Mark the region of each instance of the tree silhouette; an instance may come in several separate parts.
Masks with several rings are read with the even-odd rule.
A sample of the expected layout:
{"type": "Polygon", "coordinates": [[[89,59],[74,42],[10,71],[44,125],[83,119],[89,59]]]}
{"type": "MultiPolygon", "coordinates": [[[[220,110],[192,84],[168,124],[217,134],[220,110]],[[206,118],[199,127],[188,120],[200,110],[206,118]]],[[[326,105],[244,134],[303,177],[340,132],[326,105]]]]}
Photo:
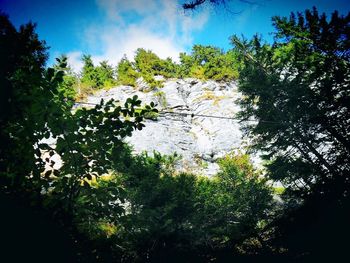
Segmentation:
{"type": "Polygon", "coordinates": [[[345,253],[343,245],[336,237],[349,232],[349,227],[344,223],[345,210],[349,209],[350,141],[349,89],[350,85],[348,76],[350,72],[349,61],[350,36],[349,32],[350,14],[342,17],[335,11],[329,20],[325,14],[319,15],[315,8],[296,15],[292,13],[290,18],[274,17],[273,21],[276,28],[275,41],[272,45],[265,44],[256,36],[250,41],[233,37],[232,42],[240,52],[244,62],[240,71],[239,88],[243,95],[240,102],[243,109],[240,116],[244,119],[256,119],[256,124],[249,123],[245,127],[252,139],[254,147],[264,152],[267,163],[268,175],[271,179],[280,181],[286,186],[290,199],[290,210],[279,222],[280,237],[296,255],[310,254],[310,257],[321,258],[326,255],[331,256],[337,252],[345,253]],[[324,245],[328,240],[332,240],[329,246],[324,245]],[[329,228],[334,228],[334,234],[330,233],[329,228]],[[335,216],[329,217],[332,212],[335,216]]]}

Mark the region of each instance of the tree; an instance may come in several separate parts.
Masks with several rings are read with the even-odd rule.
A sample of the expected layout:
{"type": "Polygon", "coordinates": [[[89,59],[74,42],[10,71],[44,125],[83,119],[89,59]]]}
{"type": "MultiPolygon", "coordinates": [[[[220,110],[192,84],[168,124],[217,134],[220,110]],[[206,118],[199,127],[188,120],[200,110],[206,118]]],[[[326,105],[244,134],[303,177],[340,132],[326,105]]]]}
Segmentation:
{"type": "Polygon", "coordinates": [[[256,137],[255,146],[269,153],[268,158],[275,161],[269,167],[275,167],[278,162],[292,166],[293,162],[306,164],[310,173],[307,177],[299,177],[306,175],[295,171],[289,171],[284,178],[280,178],[281,173],[270,174],[273,178],[283,180],[289,185],[299,182],[297,188],[301,188],[305,193],[319,187],[318,191],[328,191],[320,185],[338,181],[338,194],[342,195],[348,186],[346,178],[350,168],[348,164],[350,151],[349,144],[349,81],[347,77],[349,70],[349,23],[350,15],[341,18],[336,11],[329,22],[324,14],[319,16],[315,8],[311,11],[307,10],[305,14],[291,15],[290,19],[275,17],[273,21],[277,29],[276,35],[277,39],[273,45],[262,44],[256,36],[249,44],[234,37],[233,41],[243,54],[245,64],[241,72],[240,89],[246,97],[242,99],[241,104],[244,110],[241,114],[243,118],[255,118],[258,124],[250,126],[250,132],[256,137]]]}
{"type": "Polygon", "coordinates": [[[154,53],[150,50],[146,50],[142,48],[138,48],[135,53],[135,58],[134,56],[135,62],[135,66],[136,70],[142,74],[149,74],[153,75],[160,70],[160,58],[154,53]]]}
{"type": "Polygon", "coordinates": [[[180,64],[178,67],[178,75],[181,77],[192,77],[204,80],[210,79],[217,80],[230,81],[238,77],[237,66],[238,68],[236,53],[232,51],[226,52],[226,53],[218,48],[211,46],[194,45],[191,54],[187,55],[186,53],[180,53],[180,64]]]}
{"type": "Polygon", "coordinates": [[[126,85],[135,86],[136,84],[136,79],[137,79],[139,75],[137,71],[134,68],[132,63],[128,60],[126,56],[124,56],[120,61],[117,66],[117,79],[121,84],[126,85]]]}
{"type": "Polygon", "coordinates": [[[109,62],[105,60],[105,61],[100,62],[100,64],[96,69],[97,74],[99,81],[101,84],[99,88],[101,88],[106,87],[106,88],[110,87],[114,85],[116,81],[115,78],[115,74],[114,70],[112,66],[107,63],[109,62]]]}
{"type": "Polygon", "coordinates": [[[62,93],[65,98],[71,102],[73,107],[73,105],[75,100],[78,94],[78,89],[79,81],[80,81],[77,75],[73,72],[72,68],[68,65],[68,58],[66,55],[62,55],[58,58],[56,58],[57,63],[53,66],[55,70],[64,72],[63,80],[59,85],[59,89],[60,93],[62,93]]]}
{"type": "Polygon", "coordinates": [[[154,76],[160,74],[163,70],[162,66],[165,65],[159,57],[154,53],[150,50],[145,50],[142,48],[138,48],[136,51],[134,59],[135,59],[135,69],[139,72],[141,77],[147,82],[151,89],[162,86],[162,82],[154,79],[154,76]]]}
{"type": "Polygon", "coordinates": [[[63,74],[57,71],[44,69],[47,56],[47,49],[44,41],[40,40],[35,32],[35,24],[30,23],[23,25],[17,30],[11,23],[7,15],[0,13],[0,20],[0,90],[1,106],[0,119],[0,199],[2,215],[0,220],[2,226],[6,225],[6,229],[1,236],[3,254],[2,257],[10,256],[12,261],[32,260],[38,262],[44,262],[50,256],[53,262],[69,261],[72,255],[68,251],[73,242],[69,243],[69,237],[57,222],[53,223],[50,217],[46,215],[45,211],[37,209],[42,203],[42,192],[45,179],[41,174],[44,170],[45,161],[40,157],[43,144],[39,142],[50,133],[49,125],[55,120],[55,115],[60,113],[55,105],[58,88],[57,81],[63,74]],[[63,255],[56,252],[68,247],[67,254],[63,255]],[[23,252],[18,254],[19,249],[23,252]]]}
{"type": "Polygon", "coordinates": [[[179,64],[177,75],[182,78],[187,77],[190,75],[191,68],[194,62],[193,63],[193,58],[189,55],[185,53],[181,52],[179,55],[180,61],[180,66],[179,64]]]}
{"type": "MultiPolygon", "coordinates": [[[[136,96],[127,99],[123,105],[117,104],[112,100],[107,102],[102,101],[95,107],[87,109],[83,108],[72,110],[73,103],[67,99],[67,93],[64,84],[64,71],[67,67],[66,58],[62,57],[57,60],[59,64],[52,68],[44,68],[47,57],[45,42],[39,40],[38,36],[35,32],[35,25],[30,23],[23,26],[17,31],[6,15],[0,14],[1,48],[1,58],[0,81],[3,85],[1,91],[2,106],[0,122],[1,126],[0,135],[1,140],[0,155],[0,182],[1,196],[16,198],[35,209],[46,210],[57,223],[64,226],[77,246],[83,248],[88,240],[82,240],[76,224],[84,219],[80,217],[82,208],[88,206],[82,200],[98,195],[94,212],[102,217],[109,205],[104,204],[104,209],[98,206],[105,198],[100,195],[91,182],[99,179],[101,175],[109,172],[114,163],[115,156],[119,154],[121,140],[132,133],[136,129],[141,130],[144,126],[142,122],[145,113],[157,110],[148,105],[140,110],[141,102],[136,96]],[[55,162],[51,157],[58,154],[63,162],[59,169],[54,168],[55,162]],[[55,140],[54,145],[48,143],[45,139],[55,140]],[[47,158],[43,158],[44,153],[48,154],[47,158]]],[[[112,189],[104,191],[109,197],[108,202],[120,200],[122,194],[117,184],[112,189]]],[[[91,58],[87,56],[84,70],[87,77],[92,71],[91,58]]],[[[114,203],[115,214],[120,214],[124,211],[121,206],[114,203]]]]}
{"type": "Polygon", "coordinates": [[[255,235],[261,230],[261,226],[267,223],[269,213],[271,213],[272,203],[271,189],[266,183],[266,178],[259,177],[259,173],[253,168],[248,155],[240,153],[236,154],[231,153],[227,155],[218,162],[220,169],[219,173],[210,180],[203,178],[198,181],[196,213],[195,214],[196,229],[198,242],[206,243],[216,251],[225,250],[231,250],[247,238],[255,235]]]}
{"type": "Polygon", "coordinates": [[[287,187],[287,193],[291,193],[293,207],[303,204],[299,210],[286,214],[282,236],[294,235],[294,240],[308,240],[314,247],[293,244],[297,254],[310,253],[314,256],[324,255],[329,252],[329,256],[335,253],[335,247],[343,247],[338,241],[326,248],[321,244],[327,240],[333,240],[337,238],[324,230],[329,227],[327,220],[337,226],[334,233],[349,233],[348,227],[335,219],[329,220],[328,213],[341,215],[343,210],[349,207],[350,144],[349,105],[350,83],[348,78],[350,71],[349,57],[350,43],[350,14],[342,17],[335,11],[329,20],[325,14],[319,15],[315,8],[296,15],[292,13],[289,19],[281,17],[274,17],[273,22],[277,30],[274,43],[269,46],[256,36],[250,41],[233,37],[232,41],[241,55],[243,63],[240,71],[239,88],[243,95],[241,101],[242,111],[240,115],[244,120],[250,120],[246,126],[248,133],[251,137],[255,148],[263,152],[268,162],[268,177],[280,181],[287,187]],[[310,227],[310,223],[315,217],[320,224],[307,232],[301,230],[310,227]],[[292,221],[288,221],[288,217],[299,223],[300,230],[298,238],[292,221]],[[325,235],[320,237],[320,232],[324,231],[325,235]]]}
{"type": "Polygon", "coordinates": [[[5,192],[10,191],[20,191],[24,186],[34,191],[40,191],[40,171],[44,165],[37,151],[34,147],[44,135],[49,131],[45,124],[50,117],[47,111],[51,108],[50,101],[52,98],[51,92],[48,87],[55,84],[51,72],[46,72],[44,68],[47,57],[45,42],[39,40],[38,36],[35,32],[35,24],[30,23],[20,27],[18,32],[9,20],[7,16],[1,13],[0,15],[1,47],[1,67],[0,71],[1,93],[1,99],[0,140],[2,145],[0,148],[0,170],[1,190],[5,192]],[[28,179],[31,175],[32,179],[28,179]]]}
{"type": "Polygon", "coordinates": [[[92,60],[91,55],[83,55],[82,58],[83,63],[84,63],[81,74],[81,83],[87,87],[89,87],[95,89],[101,86],[102,84],[97,71],[94,65],[92,60]]]}
{"type": "Polygon", "coordinates": [[[201,177],[186,173],[176,173],[174,169],[174,163],[176,156],[169,157],[154,153],[154,157],[144,154],[134,157],[125,155],[123,159],[119,159],[117,169],[121,183],[125,191],[125,198],[129,206],[128,212],[123,218],[116,221],[119,226],[119,230],[115,236],[119,241],[120,246],[124,248],[125,254],[131,257],[130,261],[136,261],[148,257],[152,261],[161,261],[171,256],[167,261],[176,262],[181,258],[187,261],[201,258],[205,263],[208,258],[214,258],[213,252],[226,249],[231,255],[233,247],[246,238],[255,234],[265,222],[270,211],[272,198],[270,189],[267,185],[265,179],[259,178],[259,174],[254,169],[249,160],[249,156],[241,154],[236,155],[231,154],[220,161],[221,172],[212,178],[201,177]]]}
{"type": "Polygon", "coordinates": [[[169,57],[164,60],[161,60],[160,63],[160,68],[159,75],[161,75],[167,78],[177,77],[177,75],[178,65],[169,57]]]}

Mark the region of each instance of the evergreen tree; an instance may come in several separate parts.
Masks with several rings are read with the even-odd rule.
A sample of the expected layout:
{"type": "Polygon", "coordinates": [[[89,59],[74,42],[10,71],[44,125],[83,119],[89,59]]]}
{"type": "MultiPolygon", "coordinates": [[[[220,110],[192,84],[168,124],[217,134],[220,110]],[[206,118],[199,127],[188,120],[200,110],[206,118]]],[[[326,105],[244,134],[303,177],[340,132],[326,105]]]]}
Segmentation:
{"type": "Polygon", "coordinates": [[[136,84],[136,80],[139,76],[139,74],[134,68],[132,63],[128,60],[126,56],[124,56],[118,64],[117,67],[117,79],[120,84],[125,85],[135,86],[136,84]]]}
{"type": "Polygon", "coordinates": [[[243,95],[241,101],[242,111],[240,115],[245,120],[256,120],[245,125],[255,147],[263,152],[267,161],[268,175],[271,179],[280,181],[286,186],[289,199],[289,209],[281,219],[276,221],[277,230],[274,230],[277,244],[287,247],[291,255],[306,256],[309,261],[331,259],[336,255],[345,254],[347,250],[339,237],[348,238],[350,229],[346,222],[350,218],[343,213],[350,209],[350,147],[350,99],[350,61],[350,14],[342,17],[335,11],[329,19],[324,14],[319,15],[315,8],[296,15],[292,13],[290,18],[274,17],[273,21],[276,28],[275,41],[272,45],[265,44],[256,36],[250,41],[233,37],[232,40],[242,57],[243,62],[239,80],[239,88],[243,95]]]}
{"type": "Polygon", "coordinates": [[[159,72],[161,68],[161,64],[160,59],[157,55],[150,50],[146,50],[142,48],[138,48],[135,53],[135,58],[134,56],[136,70],[142,74],[142,75],[149,74],[153,76],[158,72],[159,72]]]}
{"type": "MultiPolygon", "coordinates": [[[[76,257],[83,258],[90,253],[88,248],[89,240],[82,237],[79,225],[84,220],[82,210],[87,209],[88,205],[93,204],[93,208],[89,207],[100,221],[105,217],[105,211],[115,210],[114,215],[121,215],[124,211],[120,204],[122,197],[121,189],[117,183],[110,190],[96,191],[91,182],[111,170],[115,159],[119,153],[121,140],[137,129],[141,130],[144,126],[142,122],[144,115],[150,111],[156,112],[152,105],[136,112],[142,103],[136,96],[127,99],[123,106],[116,106],[113,100],[106,102],[102,101],[91,109],[81,108],[72,111],[73,103],[67,99],[70,95],[64,84],[64,75],[67,68],[66,57],[60,57],[54,68],[44,68],[47,57],[47,48],[35,32],[35,25],[31,23],[21,26],[18,31],[11,23],[6,15],[0,14],[0,67],[1,99],[5,104],[1,104],[0,133],[0,188],[1,208],[24,207],[23,213],[6,210],[6,214],[1,217],[6,223],[18,222],[22,226],[23,218],[11,220],[11,215],[29,215],[32,220],[27,224],[30,228],[39,229],[37,234],[16,225],[10,228],[11,236],[2,236],[6,244],[8,240],[16,238],[16,250],[25,251],[26,260],[44,262],[37,259],[52,257],[52,262],[77,261],[73,259],[61,259],[62,253],[52,252],[51,243],[44,239],[33,241],[32,236],[47,237],[52,233],[42,235],[47,228],[47,217],[59,226],[64,226],[67,236],[79,251],[76,257]],[[54,155],[59,155],[63,164],[59,169],[55,168],[54,155]],[[49,145],[45,139],[55,140],[55,146],[49,145]],[[24,235],[28,242],[21,242],[24,235]],[[90,198],[94,199],[86,203],[83,201],[90,198]],[[29,238],[25,236],[28,233],[33,234],[29,238]],[[101,200],[105,201],[101,207],[101,200]],[[36,245],[39,240],[40,246],[36,245]],[[51,252],[46,253],[45,249],[51,252]]],[[[85,72],[89,73],[92,66],[91,60],[87,55],[85,72]]],[[[57,233],[54,228],[49,228],[54,236],[49,239],[56,246],[57,233]]],[[[17,255],[13,253],[14,262],[17,255]]],[[[10,245],[10,251],[14,250],[10,245]]]]}
{"type": "Polygon", "coordinates": [[[185,53],[180,53],[180,63],[178,73],[179,77],[192,77],[204,80],[212,79],[213,80],[217,80],[230,81],[238,77],[237,64],[238,60],[235,55],[235,52],[231,51],[226,53],[218,48],[211,46],[194,45],[192,49],[192,53],[188,55],[185,53]]]}
{"type": "Polygon", "coordinates": [[[100,85],[99,88],[106,88],[110,87],[114,85],[116,81],[115,78],[115,74],[114,70],[112,66],[108,64],[108,61],[102,61],[98,67],[96,67],[96,71],[99,81],[100,85]]]}
{"type": "Polygon", "coordinates": [[[83,55],[82,58],[83,63],[84,63],[81,74],[81,82],[84,86],[89,87],[95,89],[101,86],[102,86],[102,84],[97,71],[94,65],[92,60],[91,55],[83,55]]]}
{"type": "Polygon", "coordinates": [[[58,58],[56,58],[57,63],[53,66],[55,70],[64,72],[63,81],[59,84],[59,88],[60,92],[64,95],[65,98],[73,103],[76,98],[78,94],[78,90],[79,80],[78,75],[74,73],[72,68],[68,65],[68,58],[66,55],[62,55],[58,58]]]}
{"type": "Polygon", "coordinates": [[[244,96],[240,103],[243,107],[242,117],[246,118],[255,117],[258,125],[251,125],[251,133],[256,136],[256,146],[269,153],[267,157],[271,160],[275,160],[270,166],[276,170],[277,163],[288,165],[283,167],[293,167],[294,162],[299,165],[304,164],[306,174],[293,171],[271,174],[272,178],[281,180],[291,187],[300,180],[296,187],[306,194],[317,188],[317,191],[334,191],[334,189],[323,189],[322,184],[328,185],[331,181],[340,183],[336,188],[340,197],[348,186],[346,178],[350,170],[349,123],[349,74],[349,23],[350,15],[341,18],[336,11],[329,22],[323,13],[320,17],[315,9],[296,16],[292,14],[290,19],[275,17],[273,21],[277,29],[276,42],[272,45],[263,44],[256,36],[249,44],[234,37],[233,41],[241,51],[245,63],[241,72],[240,83],[239,87],[244,96]]]}
{"type": "Polygon", "coordinates": [[[147,82],[151,89],[162,86],[162,82],[160,81],[156,81],[153,76],[160,74],[163,69],[162,66],[162,62],[160,58],[154,53],[150,50],[145,50],[139,47],[136,51],[135,58],[134,56],[135,62],[135,69],[139,72],[141,77],[147,82]]]}

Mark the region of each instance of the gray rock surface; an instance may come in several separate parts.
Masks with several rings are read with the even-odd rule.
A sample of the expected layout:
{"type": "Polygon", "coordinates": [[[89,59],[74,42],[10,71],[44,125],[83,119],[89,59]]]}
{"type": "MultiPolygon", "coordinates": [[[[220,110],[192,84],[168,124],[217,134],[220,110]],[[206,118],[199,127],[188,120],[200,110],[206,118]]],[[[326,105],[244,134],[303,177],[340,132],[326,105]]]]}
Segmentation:
{"type": "Polygon", "coordinates": [[[137,82],[141,85],[135,88],[127,86],[118,86],[107,91],[102,90],[87,98],[88,103],[97,103],[102,99],[107,100],[112,98],[123,102],[129,97],[136,95],[145,103],[155,102],[160,113],[156,121],[146,120],[144,130],[136,131],[127,140],[134,148],[135,152],[150,151],[155,150],[163,154],[171,154],[175,152],[183,157],[178,166],[179,170],[184,170],[211,175],[217,173],[218,167],[215,161],[229,152],[242,146],[241,132],[238,120],[226,119],[234,116],[240,110],[236,102],[240,95],[237,91],[236,83],[221,83],[213,81],[202,82],[196,79],[179,79],[164,81],[164,87],[147,92],[142,92],[147,89],[146,84],[141,80],[137,82]],[[207,116],[217,116],[225,118],[216,118],[207,116]]]}

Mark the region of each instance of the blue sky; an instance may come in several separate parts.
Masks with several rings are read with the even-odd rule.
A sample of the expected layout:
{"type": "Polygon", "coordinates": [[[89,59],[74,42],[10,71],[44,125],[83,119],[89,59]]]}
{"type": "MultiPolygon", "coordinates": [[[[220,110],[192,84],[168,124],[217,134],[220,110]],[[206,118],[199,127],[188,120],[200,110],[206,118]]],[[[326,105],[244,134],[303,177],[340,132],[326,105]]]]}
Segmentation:
{"type": "Polygon", "coordinates": [[[243,35],[249,37],[258,32],[268,41],[272,39],[273,28],[271,24],[271,17],[275,15],[287,16],[292,12],[302,11],[313,6],[317,7],[319,11],[329,14],[335,10],[346,15],[350,10],[350,0],[252,0],[248,1],[232,0],[224,7],[204,6],[194,11],[184,12],[181,8],[181,4],[185,0],[63,0],[0,0],[0,8],[9,15],[12,22],[18,26],[31,20],[38,24],[37,31],[41,39],[45,40],[50,49],[50,56],[49,65],[58,56],[63,53],[69,56],[71,65],[78,70],[81,66],[80,57],[84,54],[91,54],[96,63],[105,59],[115,66],[125,53],[131,59],[135,50],[139,47],[150,49],[163,58],[170,56],[177,61],[179,52],[189,52],[194,44],[213,45],[226,50],[230,48],[229,37],[234,34],[243,35]]]}

